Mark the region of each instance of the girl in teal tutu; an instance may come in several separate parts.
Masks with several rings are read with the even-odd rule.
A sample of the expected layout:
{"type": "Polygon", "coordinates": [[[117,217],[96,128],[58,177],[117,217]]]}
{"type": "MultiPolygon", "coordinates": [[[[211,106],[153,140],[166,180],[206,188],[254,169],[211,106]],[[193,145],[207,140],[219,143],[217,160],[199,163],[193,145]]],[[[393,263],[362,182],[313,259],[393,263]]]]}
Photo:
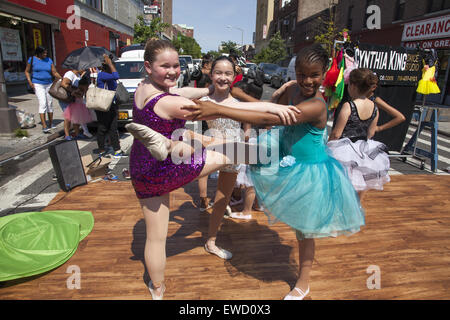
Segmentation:
{"type": "MultiPolygon", "coordinates": [[[[326,146],[327,107],[319,90],[328,66],[328,55],[320,45],[314,45],[303,49],[298,53],[296,62],[297,86],[289,88],[279,99],[279,104],[294,105],[294,121],[266,113],[248,110],[249,105],[267,106],[272,104],[267,102],[253,103],[236,103],[223,106],[208,101],[204,102],[196,101],[197,105],[183,107],[191,112],[187,118],[195,120],[225,117],[257,125],[280,125],[287,122],[289,126],[276,126],[258,136],[258,148],[267,150],[271,155],[276,154],[279,160],[264,164],[258,158],[258,164],[250,165],[250,173],[259,203],[264,207],[266,214],[275,220],[281,221],[289,225],[295,230],[299,246],[299,277],[293,290],[286,295],[285,300],[302,300],[309,292],[309,279],[315,252],[315,238],[334,237],[343,234],[349,235],[359,231],[365,223],[364,216],[357,194],[340,163],[329,155],[326,146]],[[245,112],[238,108],[248,108],[245,112]]],[[[146,129],[128,127],[130,132],[144,143],[151,152],[156,153],[160,151],[165,155],[175,149],[180,142],[172,141],[146,129]]],[[[237,160],[227,158],[228,163],[237,160]]]]}

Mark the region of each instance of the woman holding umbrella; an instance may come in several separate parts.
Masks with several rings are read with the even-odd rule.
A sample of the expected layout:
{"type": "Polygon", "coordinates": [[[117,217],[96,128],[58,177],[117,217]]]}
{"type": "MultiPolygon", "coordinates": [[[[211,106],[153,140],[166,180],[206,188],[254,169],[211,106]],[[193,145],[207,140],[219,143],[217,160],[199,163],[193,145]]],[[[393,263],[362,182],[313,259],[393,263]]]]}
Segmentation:
{"type": "Polygon", "coordinates": [[[57,71],[52,60],[47,56],[48,52],[46,48],[38,46],[35,51],[35,55],[28,60],[25,71],[25,75],[31,88],[33,89],[37,97],[39,104],[39,111],[42,127],[44,133],[50,133],[50,128],[54,128],[53,123],[53,110],[52,105],[53,99],[49,94],[49,90],[53,82],[53,77],[60,79],[62,78],[57,71]],[[49,128],[46,123],[46,113],[48,113],[49,123],[49,128]]]}

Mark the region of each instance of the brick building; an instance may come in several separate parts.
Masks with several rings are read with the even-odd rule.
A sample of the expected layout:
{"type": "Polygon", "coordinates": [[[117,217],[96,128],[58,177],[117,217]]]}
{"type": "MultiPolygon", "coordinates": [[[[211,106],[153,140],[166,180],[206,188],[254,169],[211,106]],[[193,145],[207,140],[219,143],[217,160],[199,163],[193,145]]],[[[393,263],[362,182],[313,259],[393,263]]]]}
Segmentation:
{"type": "Polygon", "coordinates": [[[428,96],[427,101],[441,104],[450,105],[450,89],[448,80],[450,56],[450,1],[442,0],[398,0],[394,1],[388,0],[368,0],[364,1],[350,0],[340,0],[336,8],[338,14],[336,24],[338,28],[348,27],[351,40],[363,43],[370,43],[396,46],[415,47],[419,46],[423,49],[436,49],[439,60],[439,69],[437,81],[442,94],[428,96]],[[367,20],[370,15],[366,14],[366,8],[371,5],[377,5],[380,10],[380,29],[367,29],[367,20]]]}
{"type": "Polygon", "coordinates": [[[179,33],[183,34],[185,36],[193,38],[194,36],[194,28],[183,24],[176,24],[174,25],[173,26],[173,31],[175,36],[179,33]]]}
{"type": "Polygon", "coordinates": [[[293,56],[295,49],[295,41],[294,37],[297,20],[298,7],[299,1],[297,0],[274,0],[274,8],[273,27],[271,30],[271,35],[275,34],[276,32],[280,32],[281,37],[285,42],[288,56],[293,56]]]}
{"type": "Polygon", "coordinates": [[[86,45],[102,46],[116,53],[121,46],[131,44],[134,32],[133,27],[138,15],[142,15],[144,3],[140,0],[128,0],[124,1],[114,0],[48,0],[44,1],[26,0],[1,0],[0,5],[0,42],[3,47],[12,48],[10,43],[14,43],[15,58],[11,53],[3,62],[8,91],[15,92],[26,91],[26,81],[24,73],[27,59],[33,55],[37,46],[41,45],[47,48],[49,56],[54,62],[59,72],[64,72],[60,65],[69,52],[86,45]],[[9,40],[6,40],[6,34],[9,40]]]}
{"type": "Polygon", "coordinates": [[[274,11],[274,0],[258,0],[257,3],[256,24],[255,29],[255,52],[258,53],[262,50],[261,49],[268,45],[269,40],[271,34],[270,29],[273,24],[272,23],[274,11]]]}

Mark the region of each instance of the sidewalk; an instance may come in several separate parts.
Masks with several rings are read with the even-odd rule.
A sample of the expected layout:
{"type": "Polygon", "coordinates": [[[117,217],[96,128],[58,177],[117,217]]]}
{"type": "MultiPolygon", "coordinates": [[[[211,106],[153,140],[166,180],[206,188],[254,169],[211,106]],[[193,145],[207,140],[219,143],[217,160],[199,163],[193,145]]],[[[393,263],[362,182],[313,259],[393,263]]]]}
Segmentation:
{"type": "Polygon", "coordinates": [[[9,107],[16,108],[34,114],[36,126],[32,128],[25,129],[30,136],[26,138],[8,137],[0,137],[0,161],[16,156],[22,153],[44,144],[59,137],[61,135],[63,135],[64,125],[64,120],[63,113],[56,98],[53,101],[53,123],[56,127],[56,129],[52,129],[50,134],[46,134],[42,132],[42,127],[38,111],[38,102],[35,94],[23,94],[25,95],[12,96],[8,96],[8,103],[9,107]]]}

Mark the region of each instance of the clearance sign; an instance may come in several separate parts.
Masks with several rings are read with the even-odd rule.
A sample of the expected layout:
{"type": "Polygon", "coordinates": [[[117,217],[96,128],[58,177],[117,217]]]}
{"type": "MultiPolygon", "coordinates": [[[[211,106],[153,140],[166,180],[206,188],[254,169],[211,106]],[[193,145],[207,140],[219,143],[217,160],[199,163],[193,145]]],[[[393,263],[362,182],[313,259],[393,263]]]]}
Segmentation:
{"type": "Polygon", "coordinates": [[[450,15],[449,15],[408,23],[404,25],[402,40],[404,46],[407,47],[414,48],[418,46],[423,49],[437,48],[450,48],[450,15]]]}

